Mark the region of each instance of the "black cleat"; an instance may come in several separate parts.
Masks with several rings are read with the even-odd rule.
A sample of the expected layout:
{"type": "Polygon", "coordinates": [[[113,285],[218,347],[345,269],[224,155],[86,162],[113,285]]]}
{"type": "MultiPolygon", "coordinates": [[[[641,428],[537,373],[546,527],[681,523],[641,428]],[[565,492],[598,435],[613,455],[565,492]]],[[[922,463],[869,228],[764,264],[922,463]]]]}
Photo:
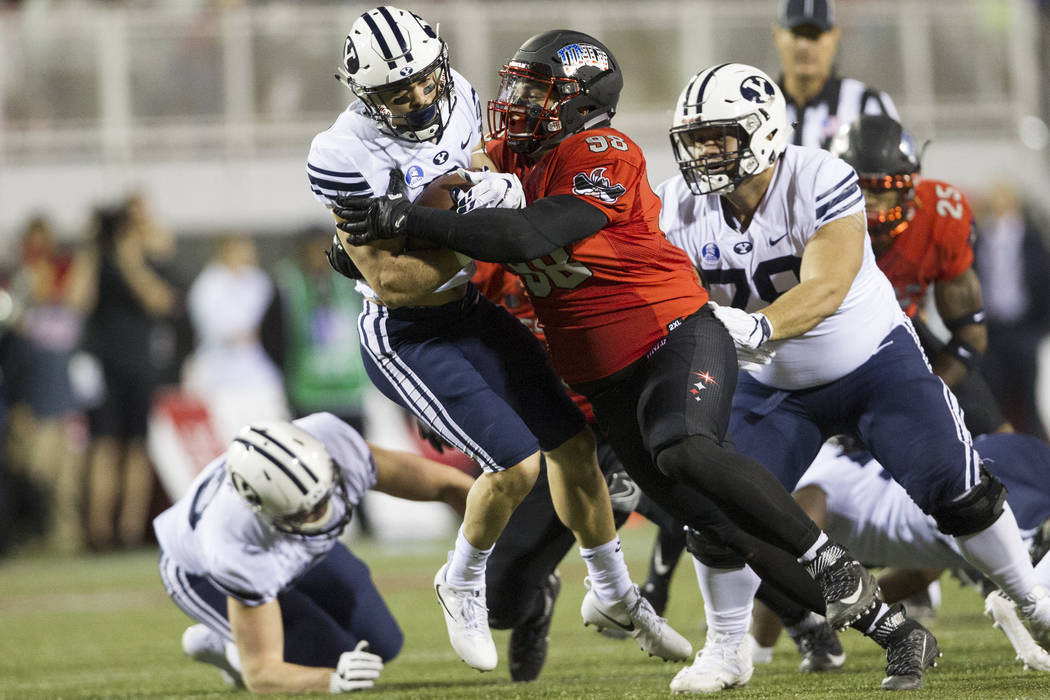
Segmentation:
{"type": "Polygon", "coordinates": [[[844,665],[846,655],[836,633],[822,616],[811,612],[800,624],[787,628],[787,632],[796,645],[803,658],[798,669],[803,672],[820,672],[838,670],[844,665]]]}
{"type": "Polygon", "coordinates": [[[555,601],[560,592],[561,582],[560,576],[556,570],[547,579],[540,590],[543,601],[543,607],[537,615],[513,628],[510,635],[508,650],[509,668],[512,680],[518,682],[534,681],[540,674],[545,664],[548,648],[548,634],[551,624],[555,601]]]}
{"type": "Polygon", "coordinates": [[[936,660],[941,654],[937,641],[933,634],[920,623],[906,617],[901,604],[895,604],[879,619],[870,635],[872,639],[885,649],[887,658],[886,676],[881,683],[882,689],[893,690],[915,690],[923,687],[925,670],[936,665],[936,660]]]}
{"type": "Polygon", "coordinates": [[[842,630],[880,603],[880,592],[877,582],[873,575],[850,555],[841,545],[828,541],[818,550],[816,558],[804,566],[820,587],[826,602],[826,616],[831,629],[842,630]]]}

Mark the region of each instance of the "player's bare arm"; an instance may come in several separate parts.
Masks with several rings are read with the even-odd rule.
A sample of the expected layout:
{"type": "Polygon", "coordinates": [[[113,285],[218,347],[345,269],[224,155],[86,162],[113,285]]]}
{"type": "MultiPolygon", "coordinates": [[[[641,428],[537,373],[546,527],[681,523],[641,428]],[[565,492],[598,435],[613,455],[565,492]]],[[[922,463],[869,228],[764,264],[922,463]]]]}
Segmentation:
{"type": "Polygon", "coordinates": [[[415,248],[406,250],[404,237],[375,241],[366,245],[354,246],[347,241],[347,234],[339,230],[338,234],[346,251],[382,304],[391,308],[406,306],[428,306],[439,305],[455,299],[462,295],[462,290],[455,290],[434,294],[434,290],[453,276],[462,268],[463,264],[451,250],[434,248],[426,249],[415,248]]]}
{"type": "Polygon", "coordinates": [[[369,444],[376,466],[376,482],[374,489],[397,497],[419,501],[442,501],[453,507],[460,516],[464,515],[467,495],[475,480],[459,469],[438,463],[420,456],[398,451],[388,450],[369,444]]]}
{"type": "Polygon", "coordinates": [[[773,331],[772,339],[790,338],[806,332],[835,312],[845,298],[862,263],[865,239],[867,232],[863,213],[858,212],[849,216],[834,220],[822,226],[808,242],[803,252],[800,271],[800,283],[786,292],[762,311],[772,325],[773,331]]]}
{"type": "Polygon", "coordinates": [[[254,693],[277,693],[328,692],[334,668],[310,667],[286,663],[283,656],[284,634],[280,605],[276,600],[254,607],[245,605],[233,598],[227,597],[227,610],[231,629],[240,656],[243,679],[248,690],[254,693]]]}
{"type": "Polygon", "coordinates": [[[980,282],[973,268],[969,267],[955,278],[934,284],[934,292],[937,311],[951,331],[951,340],[932,360],[932,366],[935,373],[942,378],[950,388],[963,379],[971,367],[976,364],[987,347],[987,331],[983,318],[980,282]]]}

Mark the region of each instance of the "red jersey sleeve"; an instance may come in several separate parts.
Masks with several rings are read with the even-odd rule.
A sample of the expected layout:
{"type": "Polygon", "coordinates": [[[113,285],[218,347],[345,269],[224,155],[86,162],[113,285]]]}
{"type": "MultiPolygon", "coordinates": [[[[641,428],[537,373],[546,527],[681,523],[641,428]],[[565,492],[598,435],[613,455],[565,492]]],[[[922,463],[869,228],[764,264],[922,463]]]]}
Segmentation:
{"type": "Polygon", "coordinates": [[[544,196],[571,194],[603,211],[611,223],[622,221],[630,215],[635,199],[628,194],[634,192],[646,170],[641,149],[622,134],[610,129],[597,129],[572,135],[559,147],[556,159],[547,166],[548,179],[544,188],[544,196]]]}

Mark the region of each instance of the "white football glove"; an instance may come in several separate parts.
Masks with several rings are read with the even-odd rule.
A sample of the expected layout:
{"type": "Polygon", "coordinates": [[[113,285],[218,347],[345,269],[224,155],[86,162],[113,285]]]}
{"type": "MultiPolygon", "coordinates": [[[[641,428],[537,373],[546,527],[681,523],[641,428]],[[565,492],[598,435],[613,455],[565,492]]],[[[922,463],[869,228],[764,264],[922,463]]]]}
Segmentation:
{"type": "Polygon", "coordinates": [[[737,357],[739,369],[746,371],[753,372],[759,371],[764,365],[768,365],[776,354],[774,350],[766,346],[756,349],[750,349],[737,346],[737,357]]]}
{"type": "Polygon", "coordinates": [[[330,693],[337,693],[349,692],[371,688],[378,677],[383,667],[383,662],[380,656],[367,651],[369,643],[365,640],[360,640],[353,650],[342,653],[338,661],[337,670],[330,676],[330,693]]]}
{"type": "Polygon", "coordinates": [[[453,189],[452,193],[457,213],[464,214],[479,208],[522,208],[526,202],[521,182],[516,175],[491,171],[487,167],[481,171],[472,171],[462,168],[455,170],[456,174],[474,184],[469,190],[453,189]]]}
{"type": "Polygon", "coordinates": [[[776,350],[762,345],[772,336],[772,327],[767,318],[759,312],[751,313],[732,307],[719,305],[713,301],[709,301],[715,315],[726,328],[733,340],[737,350],[739,368],[748,371],[756,371],[771,362],[776,350]]]}

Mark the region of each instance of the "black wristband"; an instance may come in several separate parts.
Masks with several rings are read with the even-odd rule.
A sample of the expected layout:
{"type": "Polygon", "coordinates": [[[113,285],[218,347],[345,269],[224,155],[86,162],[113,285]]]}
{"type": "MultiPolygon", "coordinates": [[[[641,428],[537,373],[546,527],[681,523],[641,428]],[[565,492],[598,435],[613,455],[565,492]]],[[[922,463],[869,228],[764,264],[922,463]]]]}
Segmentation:
{"type": "Polygon", "coordinates": [[[953,332],[962,327],[968,325],[973,325],[984,324],[986,316],[982,307],[976,310],[962,315],[949,320],[944,320],[944,325],[949,331],[953,332]]]}
{"type": "Polygon", "coordinates": [[[960,361],[970,370],[974,369],[979,363],[981,358],[981,354],[976,348],[966,341],[953,337],[949,343],[944,348],[945,351],[960,361]]]}

